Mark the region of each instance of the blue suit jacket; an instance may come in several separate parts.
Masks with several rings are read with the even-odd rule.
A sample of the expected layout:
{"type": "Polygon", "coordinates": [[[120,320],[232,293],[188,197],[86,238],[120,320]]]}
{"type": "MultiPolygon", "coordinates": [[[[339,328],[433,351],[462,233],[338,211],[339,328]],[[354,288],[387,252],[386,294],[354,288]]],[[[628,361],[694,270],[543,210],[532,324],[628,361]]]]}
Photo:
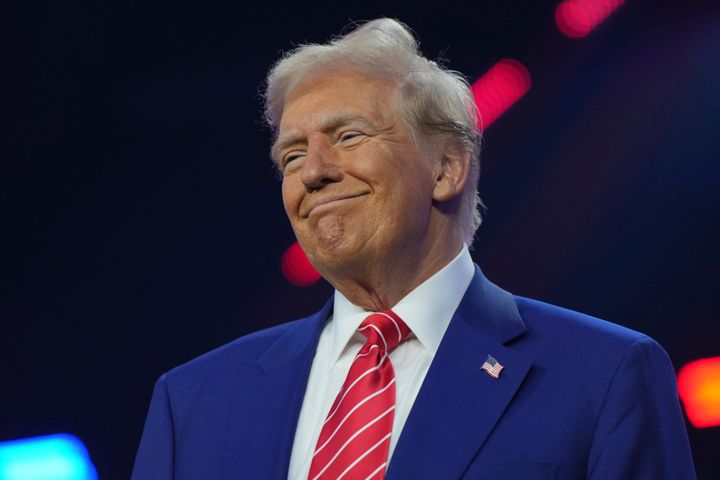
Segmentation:
{"type": "MultiPolygon", "coordinates": [[[[663,349],[647,336],[591,317],[510,294],[491,284],[478,269],[444,336],[399,439],[386,476],[388,480],[411,479],[453,480],[458,479],[522,480],[557,479],[695,479],[684,423],[678,404],[673,367],[663,349]],[[499,379],[492,378],[480,368],[489,354],[504,366],[499,379]]],[[[286,479],[295,430],[314,353],[323,324],[330,314],[332,302],[328,302],[321,311],[307,318],[248,335],[166,373],[157,381],[133,473],[132,480],[286,479]]]]}

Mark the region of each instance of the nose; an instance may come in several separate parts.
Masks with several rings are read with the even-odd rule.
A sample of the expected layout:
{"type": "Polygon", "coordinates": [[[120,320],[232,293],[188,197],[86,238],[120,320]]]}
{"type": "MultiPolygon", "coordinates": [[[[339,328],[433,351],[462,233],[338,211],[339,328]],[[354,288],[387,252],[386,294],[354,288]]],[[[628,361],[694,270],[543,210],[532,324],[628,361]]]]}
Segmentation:
{"type": "Polygon", "coordinates": [[[343,171],[337,160],[336,155],[327,141],[323,139],[319,139],[315,141],[310,140],[307,147],[306,158],[302,168],[301,179],[308,192],[320,189],[328,184],[338,182],[343,178],[343,171]]]}

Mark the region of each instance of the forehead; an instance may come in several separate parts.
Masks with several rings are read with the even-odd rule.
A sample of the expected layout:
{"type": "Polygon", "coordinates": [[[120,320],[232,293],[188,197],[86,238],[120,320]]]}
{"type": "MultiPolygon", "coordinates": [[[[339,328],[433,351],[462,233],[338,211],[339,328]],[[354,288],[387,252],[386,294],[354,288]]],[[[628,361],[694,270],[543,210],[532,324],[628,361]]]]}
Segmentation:
{"type": "Polygon", "coordinates": [[[371,122],[384,122],[395,116],[395,107],[394,96],[396,89],[396,83],[390,79],[353,71],[343,71],[313,75],[307,77],[291,90],[286,99],[279,126],[280,137],[285,133],[299,134],[308,129],[316,129],[328,122],[328,118],[363,118],[371,122]]]}

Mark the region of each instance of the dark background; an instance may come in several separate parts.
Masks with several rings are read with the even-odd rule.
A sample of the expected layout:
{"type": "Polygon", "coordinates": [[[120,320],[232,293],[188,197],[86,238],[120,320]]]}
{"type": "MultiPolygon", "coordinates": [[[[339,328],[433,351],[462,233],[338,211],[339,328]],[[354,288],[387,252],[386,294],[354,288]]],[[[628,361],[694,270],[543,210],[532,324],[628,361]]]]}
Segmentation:
{"type": "MultiPolygon", "coordinates": [[[[630,0],[588,37],[574,41],[560,34],[553,21],[555,1],[334,2],[171,2],[90,0],[82,2],[24,2],[1,7],[2,104],[0,327],[0,440],[60,432],[74,433],[86,443],[102,479],[128,478],[154,381],[163,371],[251,331],[315,311],[332,291],[324,282],[305,289],[289,285],[280,271],[281,254],[294,240],[282,206],[277,178],[268,159],[270,131],[262,125],[260,92],[266,71],[279,53],[302,41],[322,42],[352,21],[392,15],[416,30],[426,56],[448,58],[450,67],[476,79],[502,57],[516,58],[527,66],[534,82],[531,91],[486,131],[480,192],[489,208],[472,255],[492,280],[509,290],[604,318],[650,334],[667,349],[677,369],[692,359],[720,355],[720,303],[718,292],[720,217],[720,9],[710,3],[630,0]]],[[[700,479],[719,478],[720,427],[698,430],[688,426],[700,479]]]]}

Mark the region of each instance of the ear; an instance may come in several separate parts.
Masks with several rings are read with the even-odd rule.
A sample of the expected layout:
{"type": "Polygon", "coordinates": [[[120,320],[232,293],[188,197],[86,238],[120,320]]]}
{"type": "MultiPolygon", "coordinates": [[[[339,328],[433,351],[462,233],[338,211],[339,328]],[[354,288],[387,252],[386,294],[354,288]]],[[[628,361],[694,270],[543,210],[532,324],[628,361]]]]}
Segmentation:
{"type": "Polygon", "coordinates": [[[435,184],[433,194],[433,200],[439,202],[445,202],[454,198],[462,192],[468,179],[470,167],[470,153],[464,148],[454,142],[448,142],[440,159],[435,178],[435,184]]]}

